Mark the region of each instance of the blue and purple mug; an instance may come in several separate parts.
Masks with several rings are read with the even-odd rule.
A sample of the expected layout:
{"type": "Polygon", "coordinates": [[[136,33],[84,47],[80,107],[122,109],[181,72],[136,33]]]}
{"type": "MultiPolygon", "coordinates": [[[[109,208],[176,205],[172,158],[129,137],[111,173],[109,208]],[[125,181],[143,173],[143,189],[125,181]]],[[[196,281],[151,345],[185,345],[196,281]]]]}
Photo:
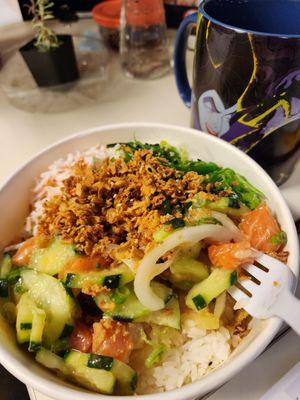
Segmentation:
{"type": "Polygon", "coordinates": [[[246,152],[263,166],[278,184],[283,183],[290,175],[299,156],[300,144],[300,0],[203,0],[199,7],[199,12],[186,17],[183,21],[177,33],[174,56],[176,81],[180,95],[187,106],[192,108],[192,123],[193,127],[220,137],[246,152]],[[193,90],[191,90],[187,76],[185,61],[186,44],[190,28],[197,23],[197,28],[193,80],[193,90]]]}

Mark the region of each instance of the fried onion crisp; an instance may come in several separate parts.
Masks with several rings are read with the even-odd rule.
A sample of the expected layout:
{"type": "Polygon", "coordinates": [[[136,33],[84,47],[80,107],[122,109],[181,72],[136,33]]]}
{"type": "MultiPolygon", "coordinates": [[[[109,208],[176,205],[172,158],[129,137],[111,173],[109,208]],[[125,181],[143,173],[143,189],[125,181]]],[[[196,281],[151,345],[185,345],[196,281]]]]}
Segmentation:
{"type": "Polygon", "coordinates": [[[153,241],[153,234],[158,227],[174,217],[170,214],[164,214],[162,205],[166,200],[171,205],[173,214],[177,217],[182,215],[181,206],[203,188],[203,177],[194,172],[185,174],[167,166],[164,159],[153,156],[150,150],[139,150],[134,153],[132,159],[126,163],[123,158],[113,159],[108,159],[88,165],[82,159],[73,168],[72,176],[65,180],[60,194],[53,197],[44,203],[43,214],[39,222],[38,229],[39,234],[50,235],[58,235],[75,243],[78,249],[87,255],[95,256],[100,255],[105,258],[107,265],[111,264],[115,259],[113,250],[117,245],[124,250],[124,258],[142,258],[148,245],[153,241]]]}

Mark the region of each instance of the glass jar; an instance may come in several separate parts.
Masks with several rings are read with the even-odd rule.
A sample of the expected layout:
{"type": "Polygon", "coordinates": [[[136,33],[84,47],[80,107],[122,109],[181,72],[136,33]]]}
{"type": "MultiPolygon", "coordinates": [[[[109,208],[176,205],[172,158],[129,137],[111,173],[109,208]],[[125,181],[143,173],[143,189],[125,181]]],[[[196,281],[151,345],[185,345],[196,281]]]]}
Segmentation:
{"type": "Polygon", "coordinates": [[[157,78],[167,73],[170,69],[170,56],[168,46],[163,0],[123,0],[121,15],[121,34],[120,47],[122,68],[127,76],[138,78],[149,79],[157,78]]]}

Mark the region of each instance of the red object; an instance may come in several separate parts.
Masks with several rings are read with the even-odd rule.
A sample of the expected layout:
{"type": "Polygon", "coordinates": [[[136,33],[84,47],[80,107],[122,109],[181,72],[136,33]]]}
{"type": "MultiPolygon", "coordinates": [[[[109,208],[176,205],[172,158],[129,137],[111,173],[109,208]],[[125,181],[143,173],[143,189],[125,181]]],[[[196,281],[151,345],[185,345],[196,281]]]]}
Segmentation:
{"type": "Polygon", "coordinates": [[[120,25],[121,2],[121,0],[111,0],[109,1],[105,1],[95,6],[92,11],[93,18],[96,23],[101,26],[107,28],[111,28],[118,29],[120,25]]]}
{"type": "Polygon", "coordinates": [[[92,333],[90,328],[85,325],[81,323],[76,323],[76,325],[71,335],[70,340],[70,346],[71,348],[79,351],[84,353],[88,353],[91,352],[92,348],[92,333]]]}
{"type": "Polygon", "coordinates": [[[127,363],[129,360],[130,355],[133,348],[133,343],[128,331],[126,324],[112,320],[108,319],[103,319],[99,322],[93,324],[93,336],[92,353],[112,357],[124,362],[127,363]]]}
{"type": "Polygon", "coordinates": [[[265,203],[263,203],[254,210],[242,216],[241,221],[239,227],[242,232],[249,241],[254,248],[261,251],[266,252],[279,251],[281,244],[272,243],[272,236],[276,235],[280,230],[278,223],[265,203]]]}
{"type": "Polygon", "coordinates": [[[217,267],[231,270],[232,269],[236,269],[243,264],[250,263],[254,262],[254,253],[251,248],[250,243],[246,241],[235,243],[226,243],[222,244],[212,245],[208,248],[208,252],[209,258],[213,265],[217,267]]]}

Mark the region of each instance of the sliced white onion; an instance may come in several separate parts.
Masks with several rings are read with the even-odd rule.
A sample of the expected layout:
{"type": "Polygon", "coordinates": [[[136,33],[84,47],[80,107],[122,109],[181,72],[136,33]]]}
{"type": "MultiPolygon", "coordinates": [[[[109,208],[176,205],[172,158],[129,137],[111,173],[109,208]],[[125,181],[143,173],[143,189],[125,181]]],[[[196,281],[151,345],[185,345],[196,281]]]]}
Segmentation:
{"type": "Polygon", "coordinates": [[[174,260],[175,256],[175,254],[166,261],[162,263],[159,263],[155,264],[154,268],[152,269],[153,273],[151,276],[151,280],[156,276],[160,275],[162,273],[168,269],[174,260]]]}
{"type": "Polygon", "coordinates": [[[151,311],[159,310],[164,308],[164,301],[152,291],[150,284],[151,280],[160,273],[157,267],[157,262],[164,254],[180,245],[187,243],[195,243],[206,238],[210,238],[216,241],[229,241],[236,238],[236,232],[224,226],[207,224],[198,226],[188,227],[181,229],[167,237],[163,242],[159,244],[145,255],[138,267],[134,282],[134,290],[140,302],[151,311]]]}
{"type": "Polygon", "coordinates": [[[137,267],[136,262],[132,261],[134,260],[128,259],[122,259],[121,261],[128,266],[130,270],[134,273],[136,272],[137,267]]]}
{"type": "MultiPolygon", "coordinates": [[[[153,269],[153,277],[151,278],[152,280],[155,276],[159,275],[169,268],[174,259],[175,254],[166,261],[162,263],[157,263],[153,269]]],[[[123,259],[122,262],[128,266],[131,271],[135,274],[137,270],[138,266],[137,262],[132,260],[133,259],[123,259]]]]}
{"type": "Polygon", "coordinates": [[[225,214],[220,212],[214,211],[212,211],[211,214],[212,217],[220,221],[224,227],[228,228],[232,233],[234,235],[233,238],[235,241],[241,241],[243,238],[243,236],[241,232],[231,219],[225,214]]]}

